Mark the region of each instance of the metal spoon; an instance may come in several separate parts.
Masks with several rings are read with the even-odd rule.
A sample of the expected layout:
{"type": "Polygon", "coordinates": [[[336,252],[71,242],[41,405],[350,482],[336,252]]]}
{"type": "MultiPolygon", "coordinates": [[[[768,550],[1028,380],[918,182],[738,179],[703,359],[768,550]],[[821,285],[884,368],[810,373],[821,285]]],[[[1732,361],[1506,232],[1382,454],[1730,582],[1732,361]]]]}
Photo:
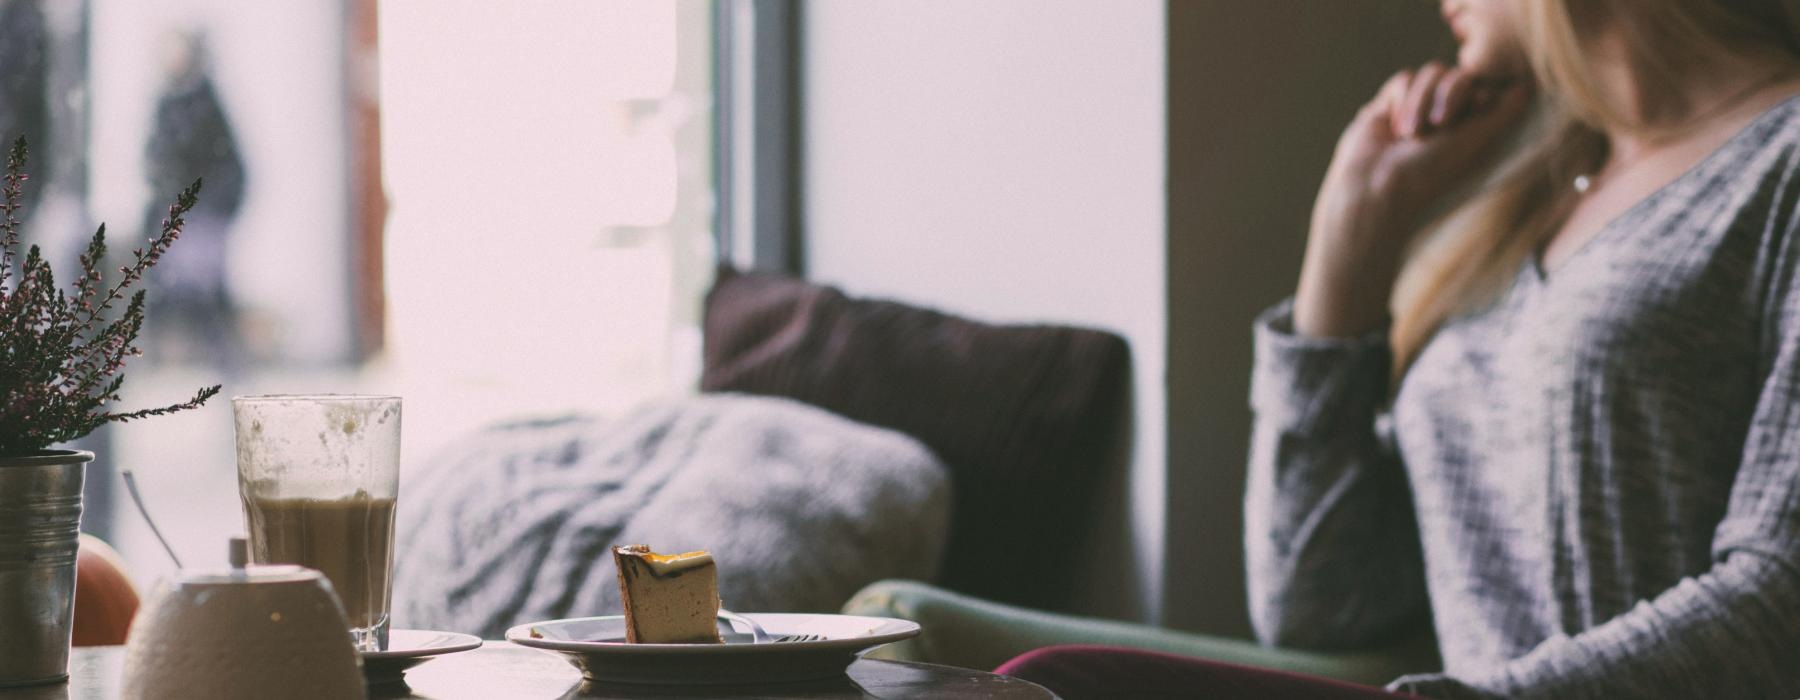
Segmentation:
{"type": "Polygon", "coordinates": [[[138,489],[133,471],[127,467],[120,470],[126,489],[138,511],[145,521],[154,536],[174,563],[177,569],[183,568],[180,560],[153,520],[138,489]]]}

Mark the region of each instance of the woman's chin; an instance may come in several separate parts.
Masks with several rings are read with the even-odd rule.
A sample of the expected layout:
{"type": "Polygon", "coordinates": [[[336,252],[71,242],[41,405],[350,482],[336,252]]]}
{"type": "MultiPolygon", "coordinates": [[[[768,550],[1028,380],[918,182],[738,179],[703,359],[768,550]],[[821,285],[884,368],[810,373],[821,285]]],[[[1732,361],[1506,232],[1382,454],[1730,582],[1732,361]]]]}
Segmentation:
{"type": "Polygon", "coordinates": [[[1507,82],[1527,76],[1529,69],[1524,57],[1516,52],[1496,51],[1490,42],[1477,38],[1470,41],[1465,41],[1460,44],[1457,57],[1458,66],[1481,80],[1496,82],[1507,82]]]}

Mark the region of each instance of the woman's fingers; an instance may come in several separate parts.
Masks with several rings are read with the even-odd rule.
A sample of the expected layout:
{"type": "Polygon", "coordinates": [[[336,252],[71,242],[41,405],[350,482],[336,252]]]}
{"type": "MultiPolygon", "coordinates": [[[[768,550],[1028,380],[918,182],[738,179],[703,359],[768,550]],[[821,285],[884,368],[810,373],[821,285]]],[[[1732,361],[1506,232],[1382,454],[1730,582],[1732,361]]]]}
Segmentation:
{"type": "Polygon", "coordinates": [[[1384,87],[1379,98],[1391,131],[1396,138],[1406,135],[1406,124],[1402,116],[1411,87],[1418,79],[1423,71],[1403,70],[1395,74],[1384,87]]]}
{"type": "Polygon", "coordinates": [[[1378,92],[1371,104],[1376,105],[1383,109],[1391,112],[1393,108],[1404,96],[1415,73],[1410,70],[1400,70],[1388,79],[1378,92]]]}
{"type": "Polygon", "coordinates": [[[1487,108],[1471,112],[1452,129],[1446,131],[1439,137],[1447,141],[1447,150],[1440,151],[1443,156],[1453,160],[1467,159],[1474,156],[1496,141],[1508,128],[1519,121],[1531,101],[1531,89],[1529,84],[1520,81],[1509,85],[1486,89],[1493,90],[1492,104],[1487,108]]]}
{"type": "Polygon", "coordinates": [[[1433,62],[1425,65],[1415,74],[1407,87],[1405,96],[1394,109],[1395,132],[1402,136],[1416,136],[1423,133],[1431,96],[1435,91],[1436,86],[1446,69],[1440,64],[1433,62]]]}
{"type": "Polygon", "coordinates": [[[1403,70],[1396,73],[1386,81],[1371,100],[1359,111],[1357,122],[1363,125],[1358,128],[1377,129],[1378,135],[1386,139],[1394,138],[1399,134],[1392,127],[1393,106],[1404,97],[1406,89],[1412,77],[1412,70],[1403,70]]]}
{"type": "Polygon", "coordinates": [[[1446,73],[1434,90],[1429,122],[1432,127],[1441,128],[1449,126],[1455,121],[1460,119],[1467,113],[1474,90],[1475,82],[1471,74],[1460,69],[1453,68],[1446,73]]]}
{"type": "MultiPolygon", "coordinates": [[[[1339,152],[1350,152],[1371,147],[1382,147],[1401,139],[1423,140],[1441,138],[1459,138],[1464,124],[1495,111],[1494,102],[1500,99],[1503,86],[1477,80],[1473,75],[1458,68],[1446,66],[1433,62],[1414,70],[1402,70],[1393,74],[1359,111],[1339,141],[1339,152]]],[[[1510,124],[1512,117],[1504,117],[1500,120],[1510,124]]]]}

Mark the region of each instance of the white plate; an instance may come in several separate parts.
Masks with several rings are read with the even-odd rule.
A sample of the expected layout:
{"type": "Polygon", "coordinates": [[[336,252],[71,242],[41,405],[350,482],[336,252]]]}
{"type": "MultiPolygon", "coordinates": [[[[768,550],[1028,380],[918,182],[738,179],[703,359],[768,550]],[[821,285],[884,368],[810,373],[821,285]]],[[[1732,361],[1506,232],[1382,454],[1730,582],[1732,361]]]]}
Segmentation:
{"type": "Polygon", "coordinates": [[[814,634],[825,637],[819,641],[752,644],[748,634],[725,634],[725,644],[631,644],[624,641],[624,620],[621,615],[536,622],[516,626],[508,630],[505,638],[515,644],[560,653],[591,682],[610,683],[701,685],[787,682],[837,678],[863,653],[878,646],[916,636],[921,628],[914,622],[889,618],[820,614],[746,613],[774,636],[814,634]]]}
{"type": "Polygon", "coordinates": [[[393,629],[389,631],[388,648],[381,651],[360,653],[366,682],[372,684],[388,683],[402,680],[406,670],[430,660],[438,655],[470,650],[483,646],[479,637],[460,633],[420,630],[393,629]]]}

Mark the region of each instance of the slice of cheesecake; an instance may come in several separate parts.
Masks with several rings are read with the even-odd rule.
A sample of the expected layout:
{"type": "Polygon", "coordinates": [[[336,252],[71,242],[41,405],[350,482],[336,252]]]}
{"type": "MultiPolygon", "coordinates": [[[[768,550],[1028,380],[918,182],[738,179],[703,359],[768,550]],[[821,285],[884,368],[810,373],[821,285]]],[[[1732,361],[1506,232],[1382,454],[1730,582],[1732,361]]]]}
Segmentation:
{"type": "Polygon", "coordinates": [[[716,564],[708,551],[696,551],[672,555],[655,555],[647,545],[626,545],[613,548],[625,614],[627,641],[631,643],[723,643],[717,629],[716,616],[720,605],[716,582],[716,564]]]}

